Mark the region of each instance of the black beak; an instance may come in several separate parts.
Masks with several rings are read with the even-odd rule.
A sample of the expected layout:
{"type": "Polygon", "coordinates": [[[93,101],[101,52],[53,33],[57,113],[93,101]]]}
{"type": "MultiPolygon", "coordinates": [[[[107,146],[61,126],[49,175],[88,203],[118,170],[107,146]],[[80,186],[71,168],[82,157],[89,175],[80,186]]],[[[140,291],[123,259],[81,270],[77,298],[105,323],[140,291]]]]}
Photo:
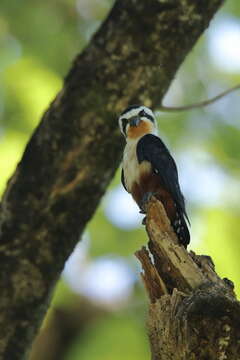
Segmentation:
{"type": "Polygon", "coordinates": [[[141,121],[141,118],[139,116],[135,116],[131,118],[129,122],[130,126],[133,127],[137,127],[141,121]]]}

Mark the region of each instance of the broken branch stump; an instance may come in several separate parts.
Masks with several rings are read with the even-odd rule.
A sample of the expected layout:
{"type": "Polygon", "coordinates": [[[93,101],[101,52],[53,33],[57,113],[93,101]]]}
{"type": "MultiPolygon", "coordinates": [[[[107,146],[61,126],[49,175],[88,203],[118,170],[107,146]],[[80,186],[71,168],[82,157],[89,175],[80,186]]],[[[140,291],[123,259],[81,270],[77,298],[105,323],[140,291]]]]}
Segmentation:
{"type": "Polygon", "coordinates": [[[214,270],[214,265],[210,257],[196,254],[192,251],[188,252],[184,247],[178,244],[177,238],[171,227],[162,204],[153,197],[147,206],[146,228],[149,238],[148,249],[144,247],[135,253],[142,265],[142,278],[150,299],[149,315],[147,323],[152,355],[152,360],[240,360],[240,304],[237,300],[233,290],[233,283],[229,280],[220,278],[214,270]]]}

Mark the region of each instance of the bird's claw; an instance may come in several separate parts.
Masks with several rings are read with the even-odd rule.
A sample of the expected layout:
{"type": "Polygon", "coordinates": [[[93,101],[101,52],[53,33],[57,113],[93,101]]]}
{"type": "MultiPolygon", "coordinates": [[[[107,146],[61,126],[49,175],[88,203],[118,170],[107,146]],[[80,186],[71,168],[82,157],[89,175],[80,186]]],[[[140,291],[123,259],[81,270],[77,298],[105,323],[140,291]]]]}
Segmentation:
{"type": "Polygon", "coordinates": [[[154,194],[153,192],[147,192],[143,195],[140,207],[140,210],[141,208],[140,213],[141,213],[145,214],[146,212],[146,206],[151,199],[154,194]]]}

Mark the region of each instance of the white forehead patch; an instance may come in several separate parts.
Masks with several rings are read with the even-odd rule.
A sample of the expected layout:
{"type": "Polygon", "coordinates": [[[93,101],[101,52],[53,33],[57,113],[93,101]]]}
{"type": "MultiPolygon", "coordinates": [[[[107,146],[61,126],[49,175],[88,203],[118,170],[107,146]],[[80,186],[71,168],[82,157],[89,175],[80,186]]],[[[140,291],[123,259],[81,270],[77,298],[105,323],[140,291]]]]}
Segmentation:
{"type": "Polygon", "coordinates": [[[154,115],[151,109],[148,108],[144,106],[139,106],[139,107],[132,109],[120,116],[119,121],[123,118],[128,119],[139,114],[139,112],[143,110],[148,114],[154,118],[152,119],[155,119],[154,115]]]}
{"type": "Polygon", "coordinates": [[[145,106],[140,106],[130,109],[122,114],[119,118],[119,126],[121,131],[124,136],[126,136],[126,130],[129,126],[128,121],[131,117],[137,116],[143,109],[146,114],[145,116],[143,115],[142,117],[143,119],[151,124],[152,132],[153,134],[157,135],[158,129],[157,131],[157,126],[154,114],[153,114],[152,110],[145,106]],[[153,120],[153,122],[149,119],[147,115],[151,116],[151,117],[153,120]]]}

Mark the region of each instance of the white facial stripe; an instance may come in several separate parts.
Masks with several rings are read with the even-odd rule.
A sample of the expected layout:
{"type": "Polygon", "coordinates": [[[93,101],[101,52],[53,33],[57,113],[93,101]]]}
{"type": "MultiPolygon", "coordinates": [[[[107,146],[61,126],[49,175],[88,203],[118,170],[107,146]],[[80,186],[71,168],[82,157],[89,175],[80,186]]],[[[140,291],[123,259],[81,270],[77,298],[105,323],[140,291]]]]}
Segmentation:
{"type": "Polygon", "coordinates": [[[124,126],[123,122],[126,123],[131,117],[136,116],[138,115],[140,111],[144,110],[147,115],[151,116],[154,120],[154,122],[152,122],[149,118],[145,116],[141,116],[141,117],[145,122],[149,122],[149,125],[150,123],[152,129],[151,133],[156,134],[157,134],[158,130],[157,129],[157,125],[154,114],[153,113],[150,109],[144,106],[139,106],[139,107],[132,109],[127,112],[119,117],[119,126],[121,131],[126,138],[127,134],[126,136],[128,130],[129,124],[126,125],[125,132],[123,128],[124,126]]]}
{"type": "Polygon", "coordinates": [[[126,113],[122,115],[119,119],[120,121],[123,117],[124,118],[128,119],[134,116],[138,115],[141,110],[145,110],[144,111],[155,119],[153,112],[148,108],[144,106],[139,106],[138,108],[132,109],[126,113]]]}

